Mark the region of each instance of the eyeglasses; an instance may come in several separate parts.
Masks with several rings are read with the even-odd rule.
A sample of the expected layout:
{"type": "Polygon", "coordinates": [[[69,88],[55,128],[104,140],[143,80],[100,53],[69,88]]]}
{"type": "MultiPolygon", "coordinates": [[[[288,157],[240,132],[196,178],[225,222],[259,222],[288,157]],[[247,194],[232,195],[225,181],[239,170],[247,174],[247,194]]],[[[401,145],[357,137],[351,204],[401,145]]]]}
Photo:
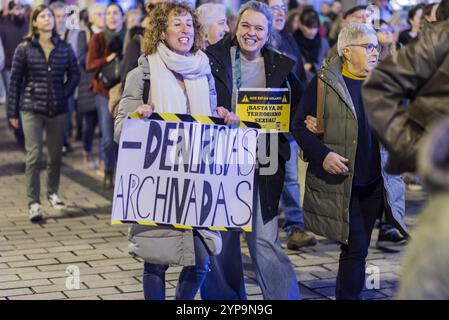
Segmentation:
{"type": "Polygon", "coordinates": [[[272,6],[269,8],[273,11],[280,11],[287,12],[287,6],[283,5],[282,6],[276,5],[272,6]]]}
{"type": "Polygon", "coordinates": [[[365,48],[367,54],[368,54],[372,53],[375,48],[379,54],[380,53],[382,48],[380,44],[374,45],[376,44],[369,43],[365,44],[352,44],[347,46],[357,46],[365,48]]]}

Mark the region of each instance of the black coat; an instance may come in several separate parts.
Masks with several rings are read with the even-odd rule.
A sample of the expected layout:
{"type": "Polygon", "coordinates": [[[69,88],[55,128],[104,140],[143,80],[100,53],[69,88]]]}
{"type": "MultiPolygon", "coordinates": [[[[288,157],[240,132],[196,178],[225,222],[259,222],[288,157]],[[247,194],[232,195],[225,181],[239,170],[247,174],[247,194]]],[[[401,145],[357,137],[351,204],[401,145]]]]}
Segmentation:
{"type": "Polygon", "coordinates": [[[44,52],[37,38],[26,40],[17,47],[13,59],[8,101],[8,109],[7,113],[9,118],[18,118],[20,111],[27,111],[52,117],[68,112],[67,100],[74,92],[80,78],[80,73],[77,59],[70,45],[56,37],[52,37],[52,41],[55,47],[51,53],[47,63],[44,52]]]}
{"type": "Polygon", "coordinates": [[[300,50],[296,41],[293,36],[288,33],[286,29],[285,29],[279,33],[279,38],[280,42],[277,47],[278,50],[289,57],[295,60],[296,64],[294,68],[296,72],[297,77],[303,82],[303,84],[307,82],[306,73],[304,67],[300,50]]]}
{"type": "Polygon", "coordinates": [[[141,50],[141,40],[145,29],[139,26],[136,26],[128,31],[130,40],[125,49],[125,50],[122,62],[121,73],[121,78],[122,88],[124,88],[127,75],[129,72],[138,66],[138,60],[142,53],[141,50]]]}
{"type": "MultiPolygon", "coordinates": [[[[288,82],[291,88],[291,115],[290,119],[292,119],[304,89],[301,83],[292,71],[295,64],[293,60],[267,47],[261,49],[264,59],[266,78],[266,88],[286,88],[288,82]]],[[[262,214],[265,219],[271,219],[278,214],[278,207],[283,187],[285,175],[285,162],[290,159],[290,149],[287,137],[283,134],[278,134],[278,165],[277,172],[273,175],[258,175],[257,180],[259,187],[262,214]]],[[[232,72],[232,66],[230,50],[234,43],[230,35],[219,42],[208,47],[206,52],[209,58],[212,72],[215,82],[217,94],[217,105],[231,110],[232,90],[233,85],[232,72]]],[[[268,152],[270,147],[268,142],[267,146],[268,152]]]]}
{"type": "Polygon", "coordinates": [[[28,23],[23,19],[10,14],[5,16],[0,15],[0,39],[2,42],[4,48],[5,60],[5,70],[11,70],[12,64],[13,55],[15,50],[22,40],[26,34],[28,27],[28,23]]]}
{"type": "Polygon", "coordinates": [[[364,85],[362,93],[366,114],[371,125],[381,142],[390,152],[387,171],[396,174],[416,170],[417,153],[420,147],[420,141],[424,136],[437,121],[449,115],[449,21],[444,21],[427,25],[420,33],[419,39],[399,50],[397,55],[390,56],[384,60],[374,69],[364,85]],[[404,104],[404,100],[410,100],[410,104],[404,104]]]}

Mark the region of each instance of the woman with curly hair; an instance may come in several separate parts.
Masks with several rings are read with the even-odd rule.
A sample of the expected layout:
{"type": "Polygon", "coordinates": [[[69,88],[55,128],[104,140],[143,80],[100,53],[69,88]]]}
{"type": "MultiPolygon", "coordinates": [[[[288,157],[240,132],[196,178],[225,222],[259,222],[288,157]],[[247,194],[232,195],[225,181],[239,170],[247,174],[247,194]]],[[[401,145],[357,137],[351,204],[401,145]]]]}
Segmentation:
{"type": "MultiPolygon", "coordinates": [[[[196,15],[187,3],[163,3],[155,6],[149,16],[149,24],[145,32],[143,42],[143,55],[139,58],[138,67],[129,72],[115,122],[115,140],[119,141],[123,120],[129,112],[136,112],[144,117],[149,117],[153,111],[163,113],[194,114],[206,116],[221,115],[227,124],[238,123],[240,119],[231,112],[217,105],[214,81],[206,54],[200,50],[203,40],[202,31],[196,15]],[[145,81],[150,89],[144,95],[145,81]]],[[[180,275],[176,293],[176,299],[193,300],[208,273],[210,257],[221,252],[221,238],[219,233],[206,230],[193,230],[175,229],[168,227],[151,227],[135,224],[130,227],[129,236],[129,250],[132,255],[141,257],[144,261],[143,287],[145,299],[165,299],[165,273],[169,265],[179,265],[184,267],[180,275]]]]}

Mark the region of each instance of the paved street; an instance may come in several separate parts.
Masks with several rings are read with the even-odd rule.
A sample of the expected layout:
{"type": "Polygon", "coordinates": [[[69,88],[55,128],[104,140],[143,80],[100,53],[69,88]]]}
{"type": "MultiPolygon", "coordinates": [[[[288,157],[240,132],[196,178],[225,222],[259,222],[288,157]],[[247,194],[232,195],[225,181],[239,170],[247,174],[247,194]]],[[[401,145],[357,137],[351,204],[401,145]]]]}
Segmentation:
{"type": "MultiPolygon", "coordinates": [[[[143,299],[141,277],[143,266],[141,261],[127,254],[127,226],[110,226],[110,215],[112,191],[103,189],[101,178],[83,166],[81,142],[72,143],[76,151],[65,157],[61,183],[60,194],[68,206],[67,210],[60,212],[51,209],[42,196],[46,219],[40,224],[32,224],[28,219],[28,210],[25,196],[24,161],[25,154],[15,145],[12,133],[6,129],[6,121],[4,117],[4,106],[1,105],[0,131],[0,299],[143,299]],[[80,289],[70,290],[66,288],[66,268],[72,265],[80,269],[80,289]]],[[[338,264],[339,245],[319,237],[319,243],[314,247],[288,253],[298,275],[303,297],[307,299],[334,299],[335,281],[338,264]]],[[[380,272],[380,289],[364,291],[365,299],[390,299],[394,296],[401,268],[400,263],[404,248],[395,253],[386,253],[373,248],[378,234],[376,229],[368,257],[368,266],[376,266],[380,272]]],[[[259,288],[255,282],[248,251],[244,242],[242,243],[245,260],[246,287],[250,300],[262,299],[259,288]]],[[[407,193],[407,224],[412,228],[417,222],[417,212],[426,197],[422,192],[407,193]]],[[[180,268],[169,268],[167,276],[167,296],[173,298],[180,268]]],[[[42,177],[41,195],[46,195],[44,171],[42,177]]],[[[285,233],[281,238],[285,243],[285,233]]]]}

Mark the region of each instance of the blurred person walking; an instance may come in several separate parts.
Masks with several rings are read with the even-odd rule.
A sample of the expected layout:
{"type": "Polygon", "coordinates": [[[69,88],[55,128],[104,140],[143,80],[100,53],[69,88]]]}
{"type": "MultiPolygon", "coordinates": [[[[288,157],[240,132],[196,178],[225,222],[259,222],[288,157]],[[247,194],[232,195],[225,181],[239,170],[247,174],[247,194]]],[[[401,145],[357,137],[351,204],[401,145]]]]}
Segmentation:
{"type": "MultiPolygon", "coordinates": [[[[85,55],[87,49],[86,36],[85,32],[75,25],[72,26],[68,25],[68,15],[67,11],[68,7],[66,3],[61,1],[54,1],[50,6],[55,15],[56,31],[62,40],[70,44],[79,62],[81,55],[85,55]]],[[[72,137],[73,127],[73,112],[76,111],[77,134],[81,136],[82,128],[81,113],[77,111],[78,88],[76,88],[74,95],[69,98],[68,103],[68,124],[63,147],[63,155],[74,151],[70,143],[70,138],[72,137]]]]}
{"type": "MultiPolygon", "coordinates": [[[[400,231],[388,222],[386,213],[384,212],[378,226],[379,230],[378,238],[376,244],[376,248],[389,252],[391,248],[398,246],[404,245],[407,243],[408,237],[402,235],[400,231]]],[[[383,20],[373,21],[373,26],[377,26],[379,27],[376,31],[378,41],[382,49],[379,56],[379,63],[389,56],[397,53],[397,44],[394,38],[394,28],[385,21],[383,20]]],[[[397,208],[396,210],[401,214],[397,216],[402,218],[402,224],[405,224],[405,202],[404,204],[405,195],[398,192],[396,198],[391,200],[391,205],[397,208]]],[[[405,191],[403,178],[399,175],[390,176],[391,183],[395,183],[398,189],[405,191]]]]}
{"type": "MultiPolygon", "coordinates": [[[[13,55],[17,47],[22,41],[27,32],[28,24],[25,7],[22,4],[11,1],[8,4],[8,13],[5,15],[0,15],[0,38],[3,45],[5,57],[4,66],[0,73],[5,87],[6,102],[8,98],[8,91],[12,68],[13,55]]],[[[24,147],[24,137],[20,117],[19,119],[19,126],[16,128],[12,128],[8,122],[8,124],[13,130],[17,143],[22,147],[24,147]]]]}
{"type": "Polygon", "coordinates": [[[424,5],[422,3],[411,8],[408,13],[407,21],[410,26],[409,28],[403,31],[399,35],[398,42],[401,46],[401,47],[405,46],[417,38],[420,30],[421,24],[421,19],[423,12],[424,5]]]}
{"type": "Polygon", "coordinates": [[[293,35],[297,42],[303,59],[307,82],[311,80],[319,69],[329,50],[329,45],[326,39],[322,38],[318,31],[319,31],[320,23],[318,13],[314,10],[310,8],[303,10],[300,16],[300,27],[293,35]]]}
{"type": "MultiPolygon", "coordinates": [[[[82,141],[84,153],[84,163],[87,168],[93,170],[97,169],[99,165],[99,161],[94,156],[93,148],[96,128],[98,124],[98,116],[95,99],[95,94],[90,89],[90,85],[95,76],[95,72],[87,72],[86,67],[86,61],[88,49],[88,45],[86,48],[79,51],[79,56],[81,75],[78,91],[77,111],[82,114],[82,141]]],[[[105,14],[106,8],[104,5],[96,3],[87,8],[88,16],[88,22],[84,30],[87,44],[94,34],[99,33],[104,30],[105,24],[105,14]]],[[[100,156],[101,158],[101,151],[99,151],[100,156]]],[[[99,150],[101,148],[99,144],[99,150]]]]}
{"type": "Polygon", "coordinates": [[[106,11],[105,30],[93,35],[89,43],[86,61],[86,70],[89,72],[96,72],[95,78],[91,81],[90,90],[95,93],[95,99],[101,133],[101,158],[104,162],[103,174],[104,174],[104,188],[113,188],[118,146],[113,140],[114,122],[112,114],[109,111],[108,103],[109,95],[109,89],[120,82],[120,74],[115,73],[116,66],[121,64],[124,38],[126,33],[126,29],[124,25],[124,13],[122,8],[116,3],[112,3],[107,6],[106,11]],[[108,77],[109,82],[105,84],[105,78],[100,76],[100,74],[108,77]]]}
{"type": "MultiPolygon", "coordinates": [[[[280,209],[284,214],[284,221],[282,227],[287,234],[287,248],[291,250],[297,250],[302,247],[315,245],[317,241],[315,237],[305,231],[302,211],[300,203],[300,188],[298,180],[298,146],[292,135],[290,133],[286,134],[289,141],[290,147],[290,158],[285,165],[285,179],[280,204],[280,209]]],[[[273,14],[273,33],[275,41],[275,46],[279,51],[295,61],[296,63],[293,70],[296,70],[296,74],[301,81],[303,86],[306,82],[306,76],[300,51],[296,42],[292,35],[287,32],[286,25],[286,6],[284,0],[265,0],[264,2],[269,6],[273,14]]]]}

